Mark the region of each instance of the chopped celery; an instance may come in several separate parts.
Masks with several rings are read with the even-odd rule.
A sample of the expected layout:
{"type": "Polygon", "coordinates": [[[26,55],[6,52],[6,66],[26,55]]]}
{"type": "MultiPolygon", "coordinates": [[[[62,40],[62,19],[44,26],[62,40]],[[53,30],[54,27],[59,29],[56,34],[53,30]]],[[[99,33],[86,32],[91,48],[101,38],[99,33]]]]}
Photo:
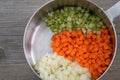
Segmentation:
{"type": "Polygon", "coordinates": [[[100,27],[104,26],[104,25],[102,20],[103,19],[98,16],[93,14],[93,11],[92,14],[90,10],[87,10],[81,7],[65,7],[63,8],[51,11],[52,12],[48,13],[48,16],[46,20],[45,21],[48,27],[50,27],[51,30],[55,33],[60,33],[62,31],[67,30],[71,31],[72,30],[76,30],[83,29],[83,32],[86,33],[90,31],[92,31],[98,33],[100,27]]]}

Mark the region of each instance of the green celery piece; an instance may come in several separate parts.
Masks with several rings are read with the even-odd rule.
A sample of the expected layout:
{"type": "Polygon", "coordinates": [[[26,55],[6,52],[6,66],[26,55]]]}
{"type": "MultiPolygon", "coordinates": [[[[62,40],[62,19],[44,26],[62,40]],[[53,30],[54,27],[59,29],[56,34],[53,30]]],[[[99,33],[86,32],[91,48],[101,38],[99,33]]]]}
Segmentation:
{"type": "Polygon", "coordinates": [[[58,31],[58,27],[56,25],[52,25],[50,28],[53,32],[57,32],[58,31]]]}

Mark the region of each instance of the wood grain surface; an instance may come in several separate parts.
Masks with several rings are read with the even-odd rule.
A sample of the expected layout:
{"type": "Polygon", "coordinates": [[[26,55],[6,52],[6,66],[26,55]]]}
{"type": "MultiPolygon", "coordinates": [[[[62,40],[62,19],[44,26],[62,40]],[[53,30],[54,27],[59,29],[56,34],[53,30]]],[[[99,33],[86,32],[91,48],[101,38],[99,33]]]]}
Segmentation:
{"type": "MultiPolygon", "coordinates": [[[[36,10],[37,9],[47,1],[48,0],[0,0],[0,48],[3,48],[1,49],[0,50],[0,80],[40,80],[32,71],[29,67],[24,56],[23,47],[23,40],[24,30],[27,23],[27,22],[31,16],[36,10]]],[[[120,17],[117,17],[114,21],[115,27],[117,32],[118,42],[118,47],[116,57],[110,69],[109,70],[100,80],[120,80],[120,17]]],[[[105,10],[106,10],[120,0],[91,0],[96,3],[105,10]]]]}

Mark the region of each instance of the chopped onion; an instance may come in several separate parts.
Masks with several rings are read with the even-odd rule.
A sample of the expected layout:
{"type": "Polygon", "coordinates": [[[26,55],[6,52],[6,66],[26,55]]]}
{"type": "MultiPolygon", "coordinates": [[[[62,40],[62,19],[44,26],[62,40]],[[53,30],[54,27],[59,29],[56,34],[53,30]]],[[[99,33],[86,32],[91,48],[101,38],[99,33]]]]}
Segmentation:
{"type": "Polygon", "coordinates": [[[44,80],[91,80],[91,75],[87,68],[81,67],[78,63],[74,62],[70,62],[70,61],[61,56],[59,56],[55,53],[51,54],[46,54],[45,56],[41,58],[39,62],[36,63],[35,68],[35,69],[38,73],[40,77],[44,80]]]}

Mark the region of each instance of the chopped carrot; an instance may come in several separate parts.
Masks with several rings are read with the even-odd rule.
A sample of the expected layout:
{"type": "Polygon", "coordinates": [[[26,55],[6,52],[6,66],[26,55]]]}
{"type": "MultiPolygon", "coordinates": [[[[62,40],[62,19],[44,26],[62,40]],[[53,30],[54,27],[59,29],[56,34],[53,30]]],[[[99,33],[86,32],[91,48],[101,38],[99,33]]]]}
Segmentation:
{"type": "Polygon", "coordinates": [[[111,61],[112,57],[111,55],[114,55],[112,54],[113,48],[111,40],[111,37],[110,37],[108,29],[104,28],[101,28],[100,30],[101,34],[98,35],[92,32],[87,33],[87,35],[84,35],[82,31],[80,30],[74,30],[71,32],[68,31],[64,31],[58,34],[55,34],[52,38],[51,47],[54,49],[52,50],[58,54],[58,55],[63,56],[71,61],[75,61],[79,63],[81,66],[86,67],[88,68],[92,75],[94,79],[97,79],[107,68],[111,61]]]}
{"type": "Polygon", "coordinates": [[[74,60],[72,56],[68,56],[67,58],[71,61],[73,61],[74,60]]]}

